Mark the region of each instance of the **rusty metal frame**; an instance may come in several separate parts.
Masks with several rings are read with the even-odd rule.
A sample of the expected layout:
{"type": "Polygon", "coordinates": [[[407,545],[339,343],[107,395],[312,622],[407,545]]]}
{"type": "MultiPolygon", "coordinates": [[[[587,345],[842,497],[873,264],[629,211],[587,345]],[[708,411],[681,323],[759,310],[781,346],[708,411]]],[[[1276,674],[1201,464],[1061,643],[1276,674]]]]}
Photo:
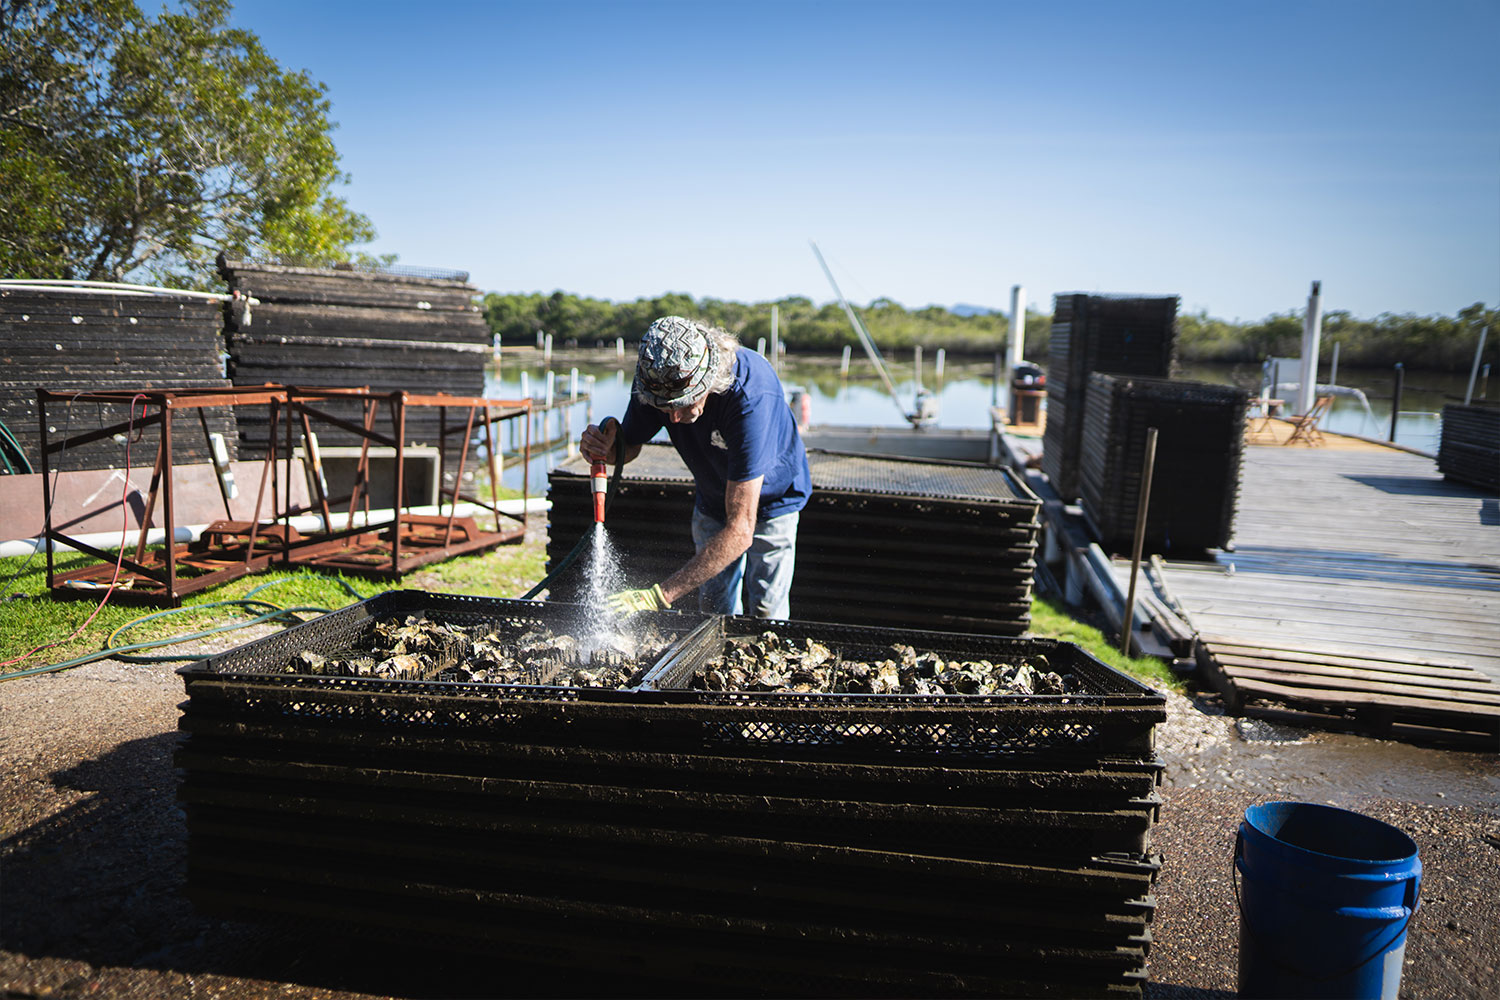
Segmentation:
{"type": "MultiPolygon", "coordinates": [[[[119,579],[115,581],[115,600],[120,603],[177,607],[183,596],[264,569],[283,546],[262,547],[260,516],[267,482],[275,480],[275,415],[277,406],[285,400],[285,389],[269,384],[261,387],[117,390],[66,392],[38,389],[38,411],[41,433],[40,469],[43,494],[47,586],[55,597],[90,598],[113,579],[118,559],[119,579]],[[272,416],[271,445],[264,460],[253,520],[243,527],[247,543],[195,546],[177,543],[172,478],[173,417],[182,412],[195,411],[208,438],[205,409],[210,407],[270,405],[272,416]],[[114,555],[54,528],[50,455],[122,433],[138,433],[151,425],[161,427],[150,487],[132,558],[114,555]],[[46,410],[48,402],[72,404],[88,402],[126,409],[126,419],[106,427],[50,441],[46,410]],[[101,562],[59,574],[55,565],[54,543],[62,543],[101,562]],[[147,541],[158,498],[161,502],[165,537],[159,552],[147,552],[147,541]],[[179,576],[179,565],[202,571],[198,576],[179,576]],[[143,410],[139,420],[134,416],[137,404],[143,410]]],[[[228,493],[220,481],[227,519],[218,526],[239,525],[231,520],[228,493]]]]}
{"type": "MultiPolygon", "coordinates": [[[[304,450],[314,470],[309,479],[311,505],[305,510],[291,510],[289,476],[282,514],[315,513],[321,517],[325,530],[288,540],[281,553],[286,564],[395,579],[420,566],[523,539],[530,519],[524,508],[520,517],[500,511],[499,505],[462,492],[463,474],[480,411],[492,484],[499,489],[499,440],[494,423],[528,417],[532,401],[331,387],[287,387],[286,455],[292,455],[295,430],[300,427],[304,450]],[[453,488],[440,498],[437,515],[415,514],[405,499],[404,462],[406,414],[408,407],[439,407],[439,469],[447,465],[449,428],[448,409],[464,410],[462,447],[455,467],[453,488]],[[328,497],[312,447],[314,420],[357,434],[362,444],[353,487],[348,497],[328,497]],[[373,442],[395,450],[395,478],[391,518],[372,524],[368,489],[369,447],[373,442]],[[362,406],[363,420],[357,424],[328,412],[322,406],[333,400],[357,400],[362,406]],[[474,517],[458,517],[457,506],[461,501],[488,509],[495,517],[494,531],[481,531],[474,517]],[[334,503],[349,503],[342,527],[335,527],[334,503]],[[376,429],[380,409],[389,408],[390,432],[376,429]],[[519,525],[505,525],[502,517],[518,521],[519,525]],[[356,523],[361,501],[365,517],[356,523]]],[[[528,418],[523,491],[529,494],[530,425],[528,418]]]]}

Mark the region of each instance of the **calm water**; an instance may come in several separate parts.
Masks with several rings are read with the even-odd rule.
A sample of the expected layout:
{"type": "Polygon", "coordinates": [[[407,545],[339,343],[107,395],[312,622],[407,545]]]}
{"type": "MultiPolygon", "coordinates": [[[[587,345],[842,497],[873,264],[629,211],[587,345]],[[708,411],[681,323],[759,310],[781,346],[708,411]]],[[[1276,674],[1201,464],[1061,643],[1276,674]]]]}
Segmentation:
{"type": "MultiPolygon", "coordinates": [[[[807,392],[813,425],[907,426],[901,412],[912,408],[917,382],[911,357],[885,360],[901,404],[894,402],[866,359],[855,357],[847,376],[841,376],[837,356],[789,359],[781,369],[782,382],[807,392]]],[[[600,361],[577,364],[579,394],[592,397],[569,410],[534,418],[533,448],[546,437],[560,444],[533,459],[529,488],[534,496],[544,493],[547,473],[566,458],[560,442],[575,441],[587,422],[622,413],[628,400],[631,370],[605,351],[600,361]]],[[[948,361],[939,377],[931,353],[923,361],[921,384],[938,399],[938,428],[989,429],[991,405],[1009,406],[1008,386],[1002,383],[996,392],[991,361],[948,361]]],[[[1443,404],[1462,400],[1468,376],[1407,372],[1395,441],[1435,455],[1439,442],[1439,417],[1443,404]]],[[[1356,399],[1337,397],[1323,426],[1330,431],[1386,440],[1390,432],[1393,372],[1340,369],[1339,384],[1360,389],[1367,395],[1368,410],[1356,399]]],[[[540,402],[545,392],[547,368],[540,364],[524,366],[505,362],[488,372],[485,391],[490,398],[520,398],[522,372],[526,373],[530,396],[540,402]]],[[[1255,388],[1260,378],[1260,365],[1184,366],[1178,377],[1255,388]]],[[[564,401],[571,395],[573,364],[554,361],[554,401],[564,401]]],[[[521,471],[518,463],[503,474],[505,485],[520,489],[521,471]]],[[[1500,396],[1500,385],[1475,387],[1476,400],[1483,390],[1500,396]]]]}

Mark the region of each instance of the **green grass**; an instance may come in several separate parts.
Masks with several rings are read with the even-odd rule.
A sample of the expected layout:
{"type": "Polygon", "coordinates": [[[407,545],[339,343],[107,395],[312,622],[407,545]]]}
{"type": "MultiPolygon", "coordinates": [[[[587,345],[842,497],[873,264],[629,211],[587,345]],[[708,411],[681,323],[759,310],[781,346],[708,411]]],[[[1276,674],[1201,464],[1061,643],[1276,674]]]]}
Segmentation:
{"type": "MultiPolygon", "coordinates": [[[[45,558],[0,557],[0,582],[14,575],[4,595],[21,594],[22,598],[0,601],[0,663],[23,656],[39,645],[55,644],[15,665],[0,667],[0,674],[55,664],[102,651],[117,628],[139,620],[116,640],[115,646],[190,635],[221,625],[247,622],[271,609],[221,604],[251,598],[287,608],[302,607],[334,609],[390,589],[414,589],[495,597],[520,597],[546,574],[543,546],[534,540],[522,545],[506,545],[485,553],[459,557],[425,567],[398,583],[302,570],[263,572],[188,596],[181,611],[159,616],[158,609],[107,602],[81,634],[73,634],[97,608],[100,593],[78,600],[54,600],[45,586],[45,558]]],[[[1075,642],[1107,664],[1157,687],[1183,690],[1184,685],[1165,664],[1153,658],[1125,657],[1098,629],[1077,620],[1052,602],[1033,600],[1031,630],[1033,635],[1075,642]]],[[[58,570],[81,567],[95,561],[82,555],[67,554],[57,557],[58,570]]],[[[139,656],[172,656],[171,646],[135,653],[139,656]]]]}
{"type": "MultiPolygon", "coordinates": [[[[22,596],[0,601],[0,663],[23,656],[40,646],[50,646],[18,663],[0,667],[0,674],[58,663],[103,650],[114,630],[143,618],[115,641],[115,646],[188,635],[228,623],[247,623],[271,608],[221,604],[248,598],[286,608],[306,607],[333,610],[387,590],[409,588],[502,597],[518,597],[543,576],[544,554],[539,546],[508,545],[485,553],[460,557],[423,569],[399,582],[317,572],[305,569],[266,571],[190,595],[171,614],[159,615],[161,609],[108,602],[95,614],[102,591],[73,600],[54,600],[46,586],[44,556],[0,558],[0,581],[8,580],[3,597],[22,596]],[[81,633],[74,634],[93,614],[93,619],[81,633]]],[[[59,571],[95,564],[91,557],[65,553],[55,560],[59,571]]],[[[170,647],[136,653],[140,656],[173,655],[170,647]]]]}
{"type": "Polygon", "coordinates": [[[1153,657],[1128,657],[1097,628],[1072,618],[1060,605],[1034,597],[1031,610],[1032,617],[1031,631],[1034,635],[1074,642],[1107,664],[1152,685],[1180,692],[1186,689],[1184,682],[1176,676],[1168,665],[1153,657]]]}

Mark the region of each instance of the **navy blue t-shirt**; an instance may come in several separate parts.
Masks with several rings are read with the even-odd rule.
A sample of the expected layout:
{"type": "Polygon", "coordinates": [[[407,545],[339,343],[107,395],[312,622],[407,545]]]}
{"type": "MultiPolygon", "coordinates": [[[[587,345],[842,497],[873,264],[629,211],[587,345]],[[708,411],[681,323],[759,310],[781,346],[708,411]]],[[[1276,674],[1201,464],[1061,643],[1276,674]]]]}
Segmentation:
{"type": "Polygon", "coordinates": [[[670,424],[662,411],[642,404],[632,396],[621,423],[626,446],[646,444],[663,426],[696,481],[696,507],[718,520],[724,521],[726,482],[740,482],[763,476],[758,512],[761,519],[802,510],[811,492],[810,474],[805,450],[781,384],[766,358],[741,347],[736,351],[733,385],[726,392],[709,394],[703,414],[691,424],[670,424]]]}

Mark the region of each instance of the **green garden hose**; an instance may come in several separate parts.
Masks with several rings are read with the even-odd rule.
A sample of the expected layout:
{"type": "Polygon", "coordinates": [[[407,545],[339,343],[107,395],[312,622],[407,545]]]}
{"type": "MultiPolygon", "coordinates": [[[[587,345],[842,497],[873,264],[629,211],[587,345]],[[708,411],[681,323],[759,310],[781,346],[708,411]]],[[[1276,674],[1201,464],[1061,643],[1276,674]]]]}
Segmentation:
{"type": "MultiPolygon", "coordinates": [[[[331,609],[314,606],[300,606],[284,608],[267,601],[251,599],[260,591],[298,578],[289,577],[264,584],[251,590],[242,598],[164,610],[136,618],[117,627],[106,640],[105,648],[97,652],[58,663],[0,675],[0,681],[58,671],[102,659],[116,659],[129,663],[146,664],[207,659],[211,654],[191,654],[139,657],[127,655],[136,651],[172,645],[279,619],[290,619],[291,624],[301,623],[300,613],[326,614],[331,609]],[[273,609],[246,621],[228,624],[192,633],[121,646],[113,645],[122,632],[140,623],[170,615],[199,611],[224,606],[267,608],[273,609]]],[[[312,574],[338,583],[351,595],[361,600],[367,599],[342,579],[312,574]]]]}

